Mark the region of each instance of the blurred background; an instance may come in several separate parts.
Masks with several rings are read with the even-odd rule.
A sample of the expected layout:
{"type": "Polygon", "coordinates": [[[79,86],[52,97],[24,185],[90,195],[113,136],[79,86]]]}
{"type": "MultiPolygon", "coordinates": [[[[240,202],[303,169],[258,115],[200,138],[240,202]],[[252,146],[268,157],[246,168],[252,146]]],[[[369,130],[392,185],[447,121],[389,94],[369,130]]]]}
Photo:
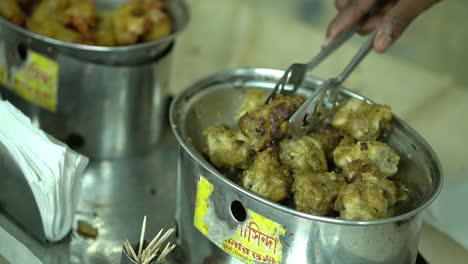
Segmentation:
{"type": "MultiPolygon", "coordinates": [[[[317,52],[325,34],[328,23],[336,13],[333,0],[226,0],[222,1],[210,0],[190,0],[192,12],[192,20],[187,31],[182,34],[182,39],[179,43],[178,55],[186,57],[184,62],[196,62],[207,67],[199,67],[189,74],[195,76],[222,68],[238,66],[260,66],[284,68],[293,60],[305,61],[317,52]]],[[[468,85],[468,77],[463,66],[468,56],[465,52],[464,41],[468,36],[465,32],[465,15],[468,10],[468,2],[461,0],[442,1],[414,21],[407,31],[385,56],[419,67],[435,74],[449,77],[461,85],[468,85]]],[[[172,84],[177,87],[184,83],[177,81],[172,84]]],[[[343,58],[343,63],[350,58],[343,58]]]]}

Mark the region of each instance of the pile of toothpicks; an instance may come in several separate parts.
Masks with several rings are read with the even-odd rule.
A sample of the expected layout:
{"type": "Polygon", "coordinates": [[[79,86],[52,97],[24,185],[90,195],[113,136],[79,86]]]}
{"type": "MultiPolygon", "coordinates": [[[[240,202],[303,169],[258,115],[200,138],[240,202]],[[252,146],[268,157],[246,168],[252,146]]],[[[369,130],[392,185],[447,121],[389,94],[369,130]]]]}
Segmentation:
{"type": "Polygon", "coordinates": [[[157,257],[156,262],[164,262],[167,256],[176,246],[176,245],[169,242],[167,244],[161,252],[160,248],[167,239],[175,230],[174,228],[167,230],[162,236],[163,228],[159,232],[148,245],[145,249],[143,249],[144,239],[146,227],[146,215],[143,220],[142,228],[138,248],[138,255],[135,251],[127,239],[125,239],[124,244],[125,249],[128,256],[138,264],[148,264],[152,261],[157,257]]]}

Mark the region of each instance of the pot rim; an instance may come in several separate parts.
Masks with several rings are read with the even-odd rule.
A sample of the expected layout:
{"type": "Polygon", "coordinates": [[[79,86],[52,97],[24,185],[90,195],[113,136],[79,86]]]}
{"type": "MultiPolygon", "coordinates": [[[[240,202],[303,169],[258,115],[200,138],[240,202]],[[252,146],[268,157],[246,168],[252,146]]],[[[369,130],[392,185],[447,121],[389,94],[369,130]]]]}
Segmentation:
{"type": "MultiPolygon", "coordinates": [[[[405,130],[413,134],[423,145],[434,163],[437,170],[435,174],[438,175],[438,180],[431,183],[437,185],[430,197],[424,202],[416,208],[408,212],[399,215],[381,219],[366,221],[362,221],[346,220],[321,216],[314,215],[298,211],[294,209],[266,199],[245,189],[239,185],[231,181],[223,175],[207,161],[203,158],[191,143],[183,137],[182,132],[177,123],[177,106],[188,97],[215,84],[211,81],[218,79],[223,76],[238,76],[242,74],[251,73],[274,76],[279,79],[285,71],[268,68],[236,68],[215,73],[205,77],[193,83],[181,93],[175,97],[170,106],[170,120],[171,128],[179,143],[188,154],[220,181],[240,193],[254,200],[274,209],[300,218],[333,224],[357,226],[363,226],[380,225],[406,221],[419,213],[431,204],[438,196],[442,188],[444,176],[440,161],[432,148],[417,132],[401,119],[394,115],[393,118],[397,120],[405,130]]],[[[363,96],[344,88],[340,88],[342,94],[355,95],[361,98],[373,102],[363,96]]],[[[322,81],[321,79],[306,75],[305,82],[322,81]]]]}
{"type": "Polygon", "coordinates": [[[187,27],[190,19],[190,13],[187,4],[184,0],[175,0],[181,9],[183,16],[177,20],[177,28],[168,36],[160,40],[129,45],[119,46],[106,46],[88,45],[63,41],[42,35],[35,33],[8,21],[2,17],[0,17],[0,26],[5,26],[11,28],[27,37],[40,42],[46,45],[50,45],[58,49],[66,49],[72,52],[85,52],[108,53],[125,53],[148,49],[169,44],[187,27]]]}

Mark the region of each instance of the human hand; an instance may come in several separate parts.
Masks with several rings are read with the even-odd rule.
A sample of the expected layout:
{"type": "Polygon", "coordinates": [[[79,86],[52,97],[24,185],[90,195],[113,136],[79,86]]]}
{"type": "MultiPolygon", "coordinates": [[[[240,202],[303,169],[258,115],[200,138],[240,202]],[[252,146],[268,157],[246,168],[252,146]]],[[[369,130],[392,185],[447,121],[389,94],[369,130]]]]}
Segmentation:
{"type": "Polygon", "coordinates": [[[375,15],[371,16],[360,30],[360,34],[367,34],[377,29],[377,34],[374,43],[374,50],[380,53],[385,52],[401,35],[404,31],[415,18],[441,0],[334,0],[338,13],[329,25],[326,39],[322,46],[323,47],[327,46],[333,39],[359,21],[362,17],[366,15],[373,6],[377,4],[383,4],[383,8],[375,15]]]}

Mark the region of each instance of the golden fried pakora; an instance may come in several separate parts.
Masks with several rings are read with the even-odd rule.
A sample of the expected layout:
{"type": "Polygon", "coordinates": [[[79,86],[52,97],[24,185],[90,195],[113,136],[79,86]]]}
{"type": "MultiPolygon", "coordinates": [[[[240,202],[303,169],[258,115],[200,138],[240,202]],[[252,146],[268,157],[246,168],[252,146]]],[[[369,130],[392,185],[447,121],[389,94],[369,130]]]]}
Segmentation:
{"type": "Polygon", "coordinates": [[[248,190],[274,202],[280,202],[292,194],[296,210],[317,215],[333,217],[337,215],[342,219],[363,221],[384,218],[392,214],[395,205],[408,199],[408,189],[402,184],[388,179],[397,173],[400,157],[389,145],[375,139],[380,137],[382,130],[389,126],[392,117],[389,106],[373,105],[356,99],[344,100],[331,124],[324,123],[315,131],[298,139],[292,138],[289,132],[289,119],[304,101],[304,97],[295,95],[280,95],[265,105],[268,92],[260,89],[246,89],[244,93],[244,99],[234,119],[238,123],[245,140],[235,143],[239,136],[233,128],[229,133],[223,131],[221,136],[214,132],[210,135],[206,135],[209,149],[215,149],[216,155],[220,157],[218,161],[211,158],[213,165],[217,167],[231,167],[244,169],[240,179],[240,184],[248,190]],[[253,164],[244,170],[248,155],[256,155],[253,164]],[[238,165],[230,165],[235,162],[219,161],[227,157],[235,158],[238,165]],[[222,138],[220,142],[214,141],[215,137],[222,138]]]}
{"type": "Polygon", "coordinates": [[[31,17],[27,18],[27,28],[34,33],[53,38],[67,42],[75,42],[73,43],[81,42],[81,35],[77,32],[67,27],[60,22],[57,18],[56,14],[62,11],[67,7],[68,1],[66,0],[42,0],[35,9],[31,17]]]}
{"type": "Polygon", "coordinates": [[[120,45],[129,45],[137,43],[139,38],[142,36],[145,31],[145,11],[143,6],[141,6],[141,1],[131,1],[123,4],[117,7],[112,13],[112,18],[113,28],[115,36],[116,42],[120,45]]]}
{"type": "Polygon", "coordinates": [[[224,125],[214,126],[208,127],[205,131],[206,138],[207,138],[208,154],[213,165],[219,168],[229,167],[242,168],[247,168],[249,159],[251,152],[247,139],[241,132],[224,125]]]}
{"type": "Polygon", "coordinates": [[[94,34],[96,45],[101,46],[114,46],[116,45],[116,41],[114,31],[111,12],[106,12],[102,13],[98,20],[97,26],[96,27],[96,31],[94,34]]]}
{"type": "Polygon", "coordinates": [[[331,161],[333,160],[333,151],[337,146],[342,145],[351,145],[355,143],[354,139],[340,130],[335,128],[330,125],[321,126],[318,130],[310,134],[310,136],[320,143],[323,150],[325,154],[327,159],[331,161]]]}
{"type": "Polygon", "coordinates": [[[385,199],[384,192],[378,185],[368,181],[358,182],[352,183],[342,186],[338,194],[335,204],[335,210],[339,212],[340,218],[348,220],[372,220],[388,217],[388,209],[389,207],[387,199],[385,199]]]}
{"type": "Polygon", "coordinates": [[[69,26],[77,31],[82,34],[87,34],[91,33],[91,30],[95,27],[97,23],[98,17],[95,5],[94,0],[69,0],[67,7],[57,12],[57,19],[62,23],[67,26],[69,26]]]}
{"type": "Polygon", "coordinates": [[[283,200],[288,197],[290,188],[293,180],[290,172],[287,167],[281,164],[278,160],[278,149],[274,147],[269,147],[257,154],[257,155],[252,166],[243,172],[241,178],[241,185],[245,188],[271,201],[276,202],[283,200]]]}
{"type": "Polygon", "coordinates": [[[172,28],[172,24],[171,20],[168,15],[164,12],[157,8],[151,8],[147,10],[145,26],[150,29],[143,35],[143,39],[145,42],[156,41],[162,39],[171,34],[172,28]]]}
{"type": "Polygon", "coordinates": [[[0,2],[0,16],[3,17],[9,21],[19,26],[23,26],[25,19],[25,15],[16,1],[17,0],[3,0],[1,1],[0,2]]]}
{"type": "Polygon", "coordinates": [[[293,175],[294,181],[292,187],[292,191],[294,195],[294,200],[297,210],[323,216],[329,215],[333,211],[336,198],[341,187],[347,184],[345,180],[341,175],[332,172],[323,172],[319,173],[301,173],[293,175]]]}
{"type": "Polygon", "coordinates": [[[246,89],[243,91],[244,99],[239,109],[235,118],[235,121],[238,122],[241,117],[246,113],[255,111],[258,108],[263,105],[268,96],[269,95],[267,91],[263,89],[246,89]]]}
{"type": "Polygon", "coordinates": [[[18,25],[25,25],[27,29],[34,33],[57,39],[62,41],[83,44],[105,46],[128,45],[159,40],[171,35],[173,28],[173,23],[166,9],[167,5],[166,0],[133,0],[123,3],[113,10],[99,14],[96,9],[95,0],[43,0],[39,1],[29,0],[1,0],[0,5],[0,16],[18,25]],[[30,14],[29,18],[26,14],[30,14]]]}
{"type": "Polygon", "coordinates": [[[392,115],[390,107],[383,105],[371,105],[362,100],[354,98],[341,102],[331,124],[335,127],[341,129],[352,137],[357,140],[375,140],[380,136],[382,129],[389,127],[389,123],[392,119],[392,115]]]}
{"type": "Polygon", "coordinates": [[[127,45],[134,44],[142,40],[146,42],[159,40],[171,34],[172,28],[172,23],[168,15],[161,10],[161,1],[135,1],[125,3],[116,8],[113,12],[113,27],[116,40],[119,45],[127,45]]]}
{"type": "Polygon", "coordinates": [[[384,196],[388,202],[388,206],[393,206],[397,201],[397,188],[395,184],[384,176],[376,165],[370,163],[366,163],[361,160],[355,160],[347,165],[345,172],[350,182],[363,182],[365,181],[373,183],[382,189],[384,193],[384,196]]]}
{"type": "Polygon", "coordinates": [[[28,21],[28,29],[32,32],[48,37],[67,42],[80,43],[83,37],[78,33],[66,27],[56,20],[51,19],[47,21],[35,22],[28,21]]]}
{"type": "Polygon", "coordinates": [[[281,140],[280,145],[279,159],[281,163],[289,167],[295,172],[309,173],[318,172],[326,172],[328,168],[327,167],[327,161],[323,150],[322,149],[320,142],[311,137],[307,135],[297,140],[289,139],[281,140]]]}
{"type": "Polygon", "coordinates": [[[339,146],[333,151],[334,161],[336,166],[344,170],[347,164],[355,160],[362,160],[367,163],[371,163],[376,165],[382,174],[386,177],[390,177],[397,173],[400,157],[393,149],[383,142],[377,141],[358,141],[356,144],[348,146],[339,146]]]}
{"type": "Polygon", "coordinates": [[[263,105],[253,111],[245,113],[239,120],[239,125],[243,134],[249,138],[250,144],[255,151],[259,151],[265,148],[271,141],[278,141],[288,136],[289,119],[304,101],[304,97],[295,95],[279,95],[267,105],[263,105]]]}

